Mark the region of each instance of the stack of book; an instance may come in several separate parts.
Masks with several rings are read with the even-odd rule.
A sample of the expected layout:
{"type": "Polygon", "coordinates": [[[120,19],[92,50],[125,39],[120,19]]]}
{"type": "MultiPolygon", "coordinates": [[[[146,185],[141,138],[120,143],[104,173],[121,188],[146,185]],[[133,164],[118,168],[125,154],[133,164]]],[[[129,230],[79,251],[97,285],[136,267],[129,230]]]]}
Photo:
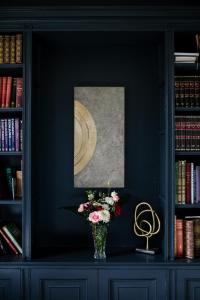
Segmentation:
{"type": "Polygon", "coordinates": [[[200,166],[195,164],[194,162],[190,162],[185,160],[180,160],[176,162],[176,204],[196,204],[200,203],[200,166]]]}
{"type": "Polygon", "coordinates": [[[176,116],[175,117],[175,150],[178,151],[200,151],[200,116],[192,115],[193,116],[183,115],[178,115],[176,116]]]}
{"type": "Polygon", "coordinates": [[[200,105],[200,77],[196,76],[175,76],[175,103],[176,107],[199,107],[200,105]]]}
{"type": "Polygon", "coordinates": [[[174,55],[175,59],[175,63],[193,64],[197,63],[198,61],[199,54],[197,51],[197,53],[181,52],[175,52],[174,55]]]}
{"type": "Polygon", "coordinates": [[[5,77],[0,77],[0,106],[1,108],[18,107],[22,107],[23,87],[23,80],[21,77],[19,78],[8,77],[4,76],[5,77]]]}
{"type": "Polygon", "coordinates": [[[17,227],[15,223],[9,223],[1,227],[0,228],[0,249],[3,255],[4,254],[9,254],[11,253],[17,255],[21,255],[22,253],[22,237],[21,230],[17,227]]]}
{"type": "Polygon", "coordinates": [[[9,64],[22,63],[22,46],[23,48],[22,41],[22,34],[13,34],[11,35],[0,35],[0,64],[9,64]]]}
{"type": "Polygon", "coordinates": [[[23,140],[22,125],[22,120],[18,118],[7,118],[3,119],[0,119],[0,151],[22,151],[23,140]]]}
{"type": "Polygon", "coordinates": [[[187,258],[191,259],[200,257],[200,216],[186,216],[185,219],[177,218],[175,216],[175,220],[174,241],[174,247],[175,257],[180,258],[187,258]]]}

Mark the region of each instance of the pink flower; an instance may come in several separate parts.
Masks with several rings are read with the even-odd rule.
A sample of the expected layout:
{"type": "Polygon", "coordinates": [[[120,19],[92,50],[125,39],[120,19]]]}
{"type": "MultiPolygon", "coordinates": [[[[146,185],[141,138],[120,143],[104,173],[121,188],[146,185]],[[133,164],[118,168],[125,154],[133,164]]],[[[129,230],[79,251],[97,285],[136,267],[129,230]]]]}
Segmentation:
{"type": "Polygon", "coordinates": [[[119,200],[119,196],[118,195],[114,190],[111,194],[112,199],[117,202],[119,200]]]}
{"type": "Polygon", "coordinates": [[[80,213],[84,211],[84,204],[80,204],[79,209],[78,207],[78,212],[80,212],[80,213]]]}
{"type": "Polygon", "coordinates": [[[89,214],[89,219],[88,217],[89,221],[91,221],[93,223],[97,223],[102,220],[102,218],[100,212],[101,211],[95,211],[89,214]]]}

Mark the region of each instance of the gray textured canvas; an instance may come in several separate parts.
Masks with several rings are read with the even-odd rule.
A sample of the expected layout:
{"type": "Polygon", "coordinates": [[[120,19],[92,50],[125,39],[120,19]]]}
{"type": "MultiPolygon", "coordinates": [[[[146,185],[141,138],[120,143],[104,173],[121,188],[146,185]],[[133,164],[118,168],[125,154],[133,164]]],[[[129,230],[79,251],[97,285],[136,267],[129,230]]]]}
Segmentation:
{"type": "Polygon", "coordinates": [[[74,176],[74,187],[82,187],[86,188],[101,187],[107,187],[109,181],[112,188],[113,187],[124,187],[124,109],[125,91],[124,87],[74,87],[74,100],[80,101],[89,111],[95,121],[97,133],[97,142],[95,151],[91,159],[84,169],[81,172],[74,176]]]}

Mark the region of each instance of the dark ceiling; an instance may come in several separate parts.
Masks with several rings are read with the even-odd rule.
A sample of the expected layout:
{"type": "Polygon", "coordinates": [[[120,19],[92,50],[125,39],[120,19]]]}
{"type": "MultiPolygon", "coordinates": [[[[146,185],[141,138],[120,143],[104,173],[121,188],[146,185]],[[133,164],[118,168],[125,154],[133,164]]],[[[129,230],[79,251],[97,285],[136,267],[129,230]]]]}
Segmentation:
{"type": "Polygon", "coordinates": [[[99,6],[103,5],[104,6],[110,5],[112,6],[123,5],[146,6],[168,6],[166,5],[175,6],[200,6],[200,0],[199,1],[191,0],[159,0],[161,1],[155,0],[150,1],[146,0],[56,0],[22,0],[0,0],[0,6],[47,6],[45,5],[54,6],[78,6],[76,5],[85,6],[92,5],[99,6]]]}

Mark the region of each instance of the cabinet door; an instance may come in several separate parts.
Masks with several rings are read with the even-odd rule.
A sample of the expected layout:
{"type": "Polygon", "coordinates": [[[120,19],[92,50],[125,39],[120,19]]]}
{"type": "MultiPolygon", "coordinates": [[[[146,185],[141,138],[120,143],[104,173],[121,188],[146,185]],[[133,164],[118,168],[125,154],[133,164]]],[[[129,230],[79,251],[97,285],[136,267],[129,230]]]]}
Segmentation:
{"type": "Polygon", "coordinates": [[[177,271],[176,284],[176,299],[179,300],[199,300],[200,298],[200,269],[198,270],[191,269],[187,268],[188,269],[179,270],[177,271]]]}
{"type": "Polygon", "coordinates": [[[85,269],[57,269],[50,268],[48,269],[33,269],[31,272],[31,299],[34,300],[71,300],[93,300],[97,299],[97,273],[95,270],[85,269]]]}
{"type": "Polygon", "coordinates": [[[100,299],[109,300],[162,300],[167,299],[167,284],[168,280],[167,274],[164,270],[146,269],[132,269],[128,268],[126,269],[116,270],[112,269],[100,271],[100,299]]]}
{"type": "Polygon", "coordinates": [[[2,269],[4,268],[0,269],[0,299],[3,300],[20,300],[22,299],[21,295],[20,282],[20,270],[16,269],[8,269],[10,268],[2,269]]]}

